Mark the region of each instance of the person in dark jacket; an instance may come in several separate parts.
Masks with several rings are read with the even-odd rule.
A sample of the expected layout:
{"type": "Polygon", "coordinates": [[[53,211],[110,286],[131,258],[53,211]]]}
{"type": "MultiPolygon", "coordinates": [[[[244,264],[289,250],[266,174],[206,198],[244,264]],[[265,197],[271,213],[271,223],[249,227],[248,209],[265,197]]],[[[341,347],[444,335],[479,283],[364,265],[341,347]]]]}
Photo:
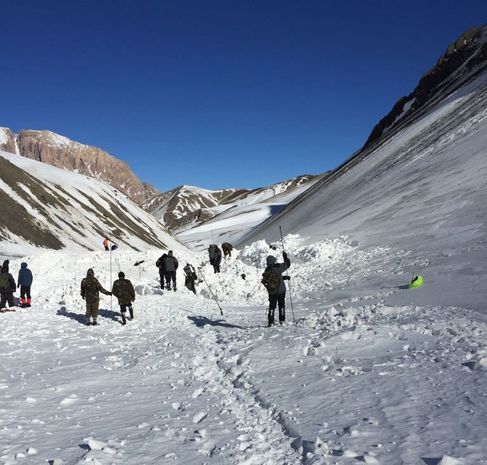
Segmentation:
{"type": "Polygon", "coordinates": [[[233,248],[232,244],[228,243],[224,242],[226,243],[222,243],[222,249],[224,258],[229,257],[231,257],[232,252],[233,248]]]}
{"type": "Polygon", "coordinates": [[[187,263],[183,270],[185,274],[185,286],[191,291],[195,294],[196,294],[195,283],[197,279],[197,275],[195,270],[193,266],[191,264],[187,263]]]}
{"type": "Polygon", "coordinates": [[[107,295],[112,295],[111,292],[104,289],[96,278],[95,278],[93,269],[87,269],[87,275],[81,282],[81,297],[86,300],[86,311],[87,325],[90,325],[90,316],[93,320],[92,325],[97,325],[97,318],[99,306],[99,293],[101,292],[107,295]]]}
{"type": "Polygon", "coordinates": [[[33,276],[31,271],[28,267],[27,263],[23,262],[19,271],[17,285],[20,289],[20,299],[21,307],[31,307],[31,287],[33,280],[33,276]]]}
{"type": "Polygon", "coordinates": [[[112,294],[117,297],[121,312],[122,320],[122,324],[125,325],[126,321],[125,313],[128,308],[130,316],[130,320],[133,320],[134,317],[132,304],[135,300],[135,291],[133,286],[130,280],[125,279],[125,275],[123,272],[119,272],[118,277],[119,279],[114,282],[112,289],[112,294]]]}
{"type": "Polygon", "coordinates": [[[213,244],[214,250],[214,254],[213,263],[214,273],[220,273],[220,266],[222,258],[222,253],[219,247],[215,244],[213,244]]]}
{"type": "Polygon", "coordinates": [[[159,271],[161,288],[163,291],[165,287],[164,280],[165,282],[165,257],[166,259],[167,255],[165,252],[156,262],[156,266],[158,267],[159,271]]]}
{"type": "Polygon", "coordinates": [[[215,251],[214,244],[210,244],[208,248],[208,252],[210,265],[214,266],[215,251]]]}
{"type": "Polygon", "coordinates": [[[289,275],[282,277],[282,273],[290,267],[290,261],[286,253],[284,251],[283,256],[284,263],[278,263],[276,257],[269,255],[266,260],[267,266],[264,273],[270,272],[275,275],[276,283],[273,290],[268,288],[269,307],[268,316],[268,326],[274,325],[274,317],[276,306],[278,306],[279,316],[279,323],[281,324],[285,322],[285,303],[286,287],[284,281],[290,279],[289,275]]]}
{"type": "Polygon", "coordinates": [[[178,263],[177,259],[173,256],[173,252],[169,251],[167,255],[163,261],[163,265],[165,272],[166,289],[169,290],[171,289],[171,280],[172,282],[173,290],[176,291],[176,271],[178,267],[178,263]]]}
{"type": "Polygon", "coordinates": [[[14,299],[13,294],[16,288],[16,284],[14,279],[12,275],[8,272],[8,259],[4,264],[0,270],[0,309],[4,309],[7,302],[10,307],[14,307],[14,299]]]}

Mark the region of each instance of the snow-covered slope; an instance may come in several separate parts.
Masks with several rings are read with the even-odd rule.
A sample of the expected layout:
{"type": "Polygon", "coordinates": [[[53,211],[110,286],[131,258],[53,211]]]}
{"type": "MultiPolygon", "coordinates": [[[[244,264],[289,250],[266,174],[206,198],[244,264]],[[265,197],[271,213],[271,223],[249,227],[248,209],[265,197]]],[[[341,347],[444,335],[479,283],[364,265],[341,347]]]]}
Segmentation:
{"type": "MultiPolygon", "coordinates": [[[[272,198],[276,198],[275,203],[283,200],[285,194],[290,194],[286,198],[288,202],[316,180],[316,176],[304,175],[263,188],[253,189],[233,189],[209,190],[191,186],[181,186],[170,191],[162,194],[143,205],[143,208],[150,212],[164,223],[168,229],[177,234],[195,228],[227,210],[254,205],[256,209],[260,209],[259,204],[265,201],[272,203],[272,198]]],[[[207,240],[211,242],[211,237],[203,234],[207,240]]],[[[200,238],[200,229],[194,233],[200,238]]],[[[263,215],[261,221],[269,216],[263,215]]],[[[233,209],[237,215],[241,213],[233,209]]]]}
{"type": "Polygon", "coordinates": [[[184,248],[181,244],[170,235],[158,221],[128,199],[126,195],[103,183],[82,175],[60,169],[10,153],[0,152],[0,215],[2,219],[0,223],[0,253],[4,255],[15,253],[25,254],[29,247],[63,248],[96,250],[100,248],[104,237],[108,237],[120,247],[142,250],[148,247],[169,248],[184,248]]]}
{"type": "Polygon", "coordinates": [[[176,235],[180,240],[196,249],[206,248],[210,243],[238,242],[244,235],[282,209],[290,202],[320,180],[325,178],[330,174],[326,173],[324,175],[311,177],[305,176],[282,182],[271,186],[246,193],[231,201],[213,208],[211,212],[213,217],[201,224],[180,232],[176,235]]]}
{"type": "Polygon", "coordinates": [[[159,194],[154,187],[139,180],[127,164],[99,148],[77,142],[48,130],[22,130],[16,135],[8,128],[0,127],[0,150],[21,155],[60,168],[80,173],[107,183],[124,193],[135,202],[140,205],[159,194]]]}

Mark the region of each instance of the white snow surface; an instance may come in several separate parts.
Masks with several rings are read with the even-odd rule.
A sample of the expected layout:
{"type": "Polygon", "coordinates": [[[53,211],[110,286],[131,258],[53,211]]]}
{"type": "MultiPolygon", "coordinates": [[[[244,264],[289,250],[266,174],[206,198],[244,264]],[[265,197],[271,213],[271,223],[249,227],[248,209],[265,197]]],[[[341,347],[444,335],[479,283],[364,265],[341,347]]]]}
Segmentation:
{"type": "Polygon", "coordinates": [[[160,290],[155,265],[159,252],[115,251],[111,256],[112,280],[121,269],[136,286],[135,319],[122,327],[116,299],[101,295],[99,326],[86,326],[79,286],[87,268],[92,266],[103,287],[110,288],[110,257],[109,253],[47,251],[9,262],[14,278],[24,259],[34,273],[33,307],[0,314],[0,463],[4,465],[73,464],[244,464],[248,465],[319,464],[487,464],[487,423],[485,419],[487,364],[487,318],[478,311],[462,307],[410,304],[413,295],[430,292],[428,282],[421,289],[405,289],[418,259],[408,250],[364,246],[346,237],[325,238],[313,244],[297,235],[287,235],[284,242],[292,262],[290,269],[294,315],[287,300],[287,322],[282,326],[266,328],[266,292],[259,282],[267,254],[281,255],[280,245],[259,241],[239,251],[222,263],[222,273],[213,275],[205,253],[182,251],[176,254],[179,261],[177,292],[160,290]],[[196,296],[183,287],[182,268],[187,261],[196,265],[223,307],[223,317],[204,282],[198,283],[196,296]]]}
{"type": "MultiPolygon", "coordinates": [[[[50,165],[26,158],[19,155],[0,151],[1,156],[42,182],[47,188],[61,197],[66,205],[66,211],[61,211],[56,207],[45,203],[44,199],[36,197],[25,184],[19,186],[32,198],[35,208],[27,203],[9,186],[0,178],[0,189],[25,208],[44,228],[54,232],[69,252],[86,248],[93,250],[101,248],[103,237],[93,227],[94,223],[102,230],[103,234],[122,248],[134,248],[142,250],[152,246],[136,235],[129,224],[123,225],[101,221],[105,216],[105,210],[111,213],[113,204],[120,209],[133,224],[141,226],[154,237],[166,244],[169,249],[185,249],[183,245],[167,232],[161,223],[130,200],[127,196],[111,186],[81,174],[57,168],[50,165]],[[122,230],[116,234],[121,238],[113,238],[113,230],[122,230]],[[71,224],[71,228],[67,227],[67,221],[71,224]],[[46,210],[49,216],[43,215],[46,210]]],[[[0,255],[22,255],[33,253],[35,247],[21,238],[10,236],[8,241],[0,241],[0,255]]]]}

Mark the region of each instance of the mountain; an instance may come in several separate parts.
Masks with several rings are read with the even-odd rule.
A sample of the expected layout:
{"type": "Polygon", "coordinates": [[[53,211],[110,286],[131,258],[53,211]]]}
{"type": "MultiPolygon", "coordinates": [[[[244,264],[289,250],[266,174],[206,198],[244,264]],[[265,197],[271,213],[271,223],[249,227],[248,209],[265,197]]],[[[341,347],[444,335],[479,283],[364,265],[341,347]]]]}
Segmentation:
{"type": "MultiPolygon", "coordinates": [[[[266,187],[253,189],[233,189],[209,190],[191,186],[181,186],[158,196],[143,205],[143,208],[150,212],[164,223],[168,229],[177,234],[185,241],[213,242],[211,234],[214,230],[225,229],[217,234],[231,233],[240,222],[243,214],[252,211],[260,213],[253,216],[253,223],[257,224],[266,219],[269,215],[274,213],[315,182],[320,177],[309,175],[304,175],[266,187]],[[229,227],[229,218],[240,217],[230,221],[234,225],[233,229],[229,227]]],[[[243,227],[247,230],[249,223],[243,227]]]]}
{"type": "Polygon", "coordinates": [[[236,242],[252,229],[280,211],[297,196],[304,192],[319,180],[327,177],[329,172],[319,176],[305,175],[277,183],[268,187],[251,190],[234,196],[221,204],[212,208],[201,209],[209,218],[209,219],[176,232],[178,238],[195,249],[205,248],[211,243],[236,242]]]}
{"type": "Polygon", "coordinates": [[[124,193],[139,205],[159,194],[157,190],[152,186],[139,180],[126,163],[98,148],[73,141],[65,137],[46,130],[24,130],[15,135],[9,128],[0,128],[0,150],[21,155],[28,158],[46,163],[67,170],[74,171],[104,181],[124,193]]]}
{"type": "Polygon", "coordinates": [[[0,152],[0,236],[1,245],[0,254],[25,254],[27,250],[33,247],[99,250],[105,236],[122,248],[136,250],[143,250],[154,247],[159,249],[176,248],[185,248],[169,234],[157,220],[138,206],[122,193],[104,183],[83,175],[64,170],[11,153],[0,152]]]}
{"type": "MultiPolygon", "coordinates": [[[[487,72],[487,26],[463,35],[451,45],[433,69],[425,75],[411,95],[421,96],[421,104],[413,102],[404,117],[387,125],[383,123],[398,111],[396,107],[376,126],[364,147],[335,170],[331,176],[320,181],[259,227],[241,241],[246,244],[264,238],[271,240],[278,240],[277,224],[285,225],[287,231],[309,237],[313,237],[345,234],[371,244],[385,243],[413,247],[417,236],[427,236],[423,244],[443,238],[442,231],[456,228],[476,230],[477,217],[485,208],[485,183],[486,157],[481,155],[486,145],[487,72]]],[[[447,238],[454,245],[463,236],[447,238]]]]}
{"type": "Polygon", "coordinates": [[[244,189],[233,189],[211,190],[190,186],[183,185],[175,188],[167,192],[163,193],[143,204],[143,208],[147,210],[163,222],[168,229],[174,232],[199,224],[215,216],[212,209],[228,202],[251,191],[244,189]]]}

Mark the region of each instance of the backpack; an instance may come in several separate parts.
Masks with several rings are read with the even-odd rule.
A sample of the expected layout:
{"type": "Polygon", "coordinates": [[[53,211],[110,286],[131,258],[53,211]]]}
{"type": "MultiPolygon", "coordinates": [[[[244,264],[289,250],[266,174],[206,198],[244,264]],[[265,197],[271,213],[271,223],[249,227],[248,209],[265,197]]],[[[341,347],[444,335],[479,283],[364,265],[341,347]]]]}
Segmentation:
{"type": "Polygon", "coordinates": [[[279,276],[274,272],[271,269],[267,268],[262,275],[262,278],[261,283],[266,287],[267,291],[271,292],[276,290],[278,288],[279,284],[279,276]]]}
{"type": "Polygon", "coordinates": [[[9,287],[10,285],[8,278],[8,274],[7,273],[3,273],[1,274],[0,275],[0,289],[5,289],[9,287]]]}

